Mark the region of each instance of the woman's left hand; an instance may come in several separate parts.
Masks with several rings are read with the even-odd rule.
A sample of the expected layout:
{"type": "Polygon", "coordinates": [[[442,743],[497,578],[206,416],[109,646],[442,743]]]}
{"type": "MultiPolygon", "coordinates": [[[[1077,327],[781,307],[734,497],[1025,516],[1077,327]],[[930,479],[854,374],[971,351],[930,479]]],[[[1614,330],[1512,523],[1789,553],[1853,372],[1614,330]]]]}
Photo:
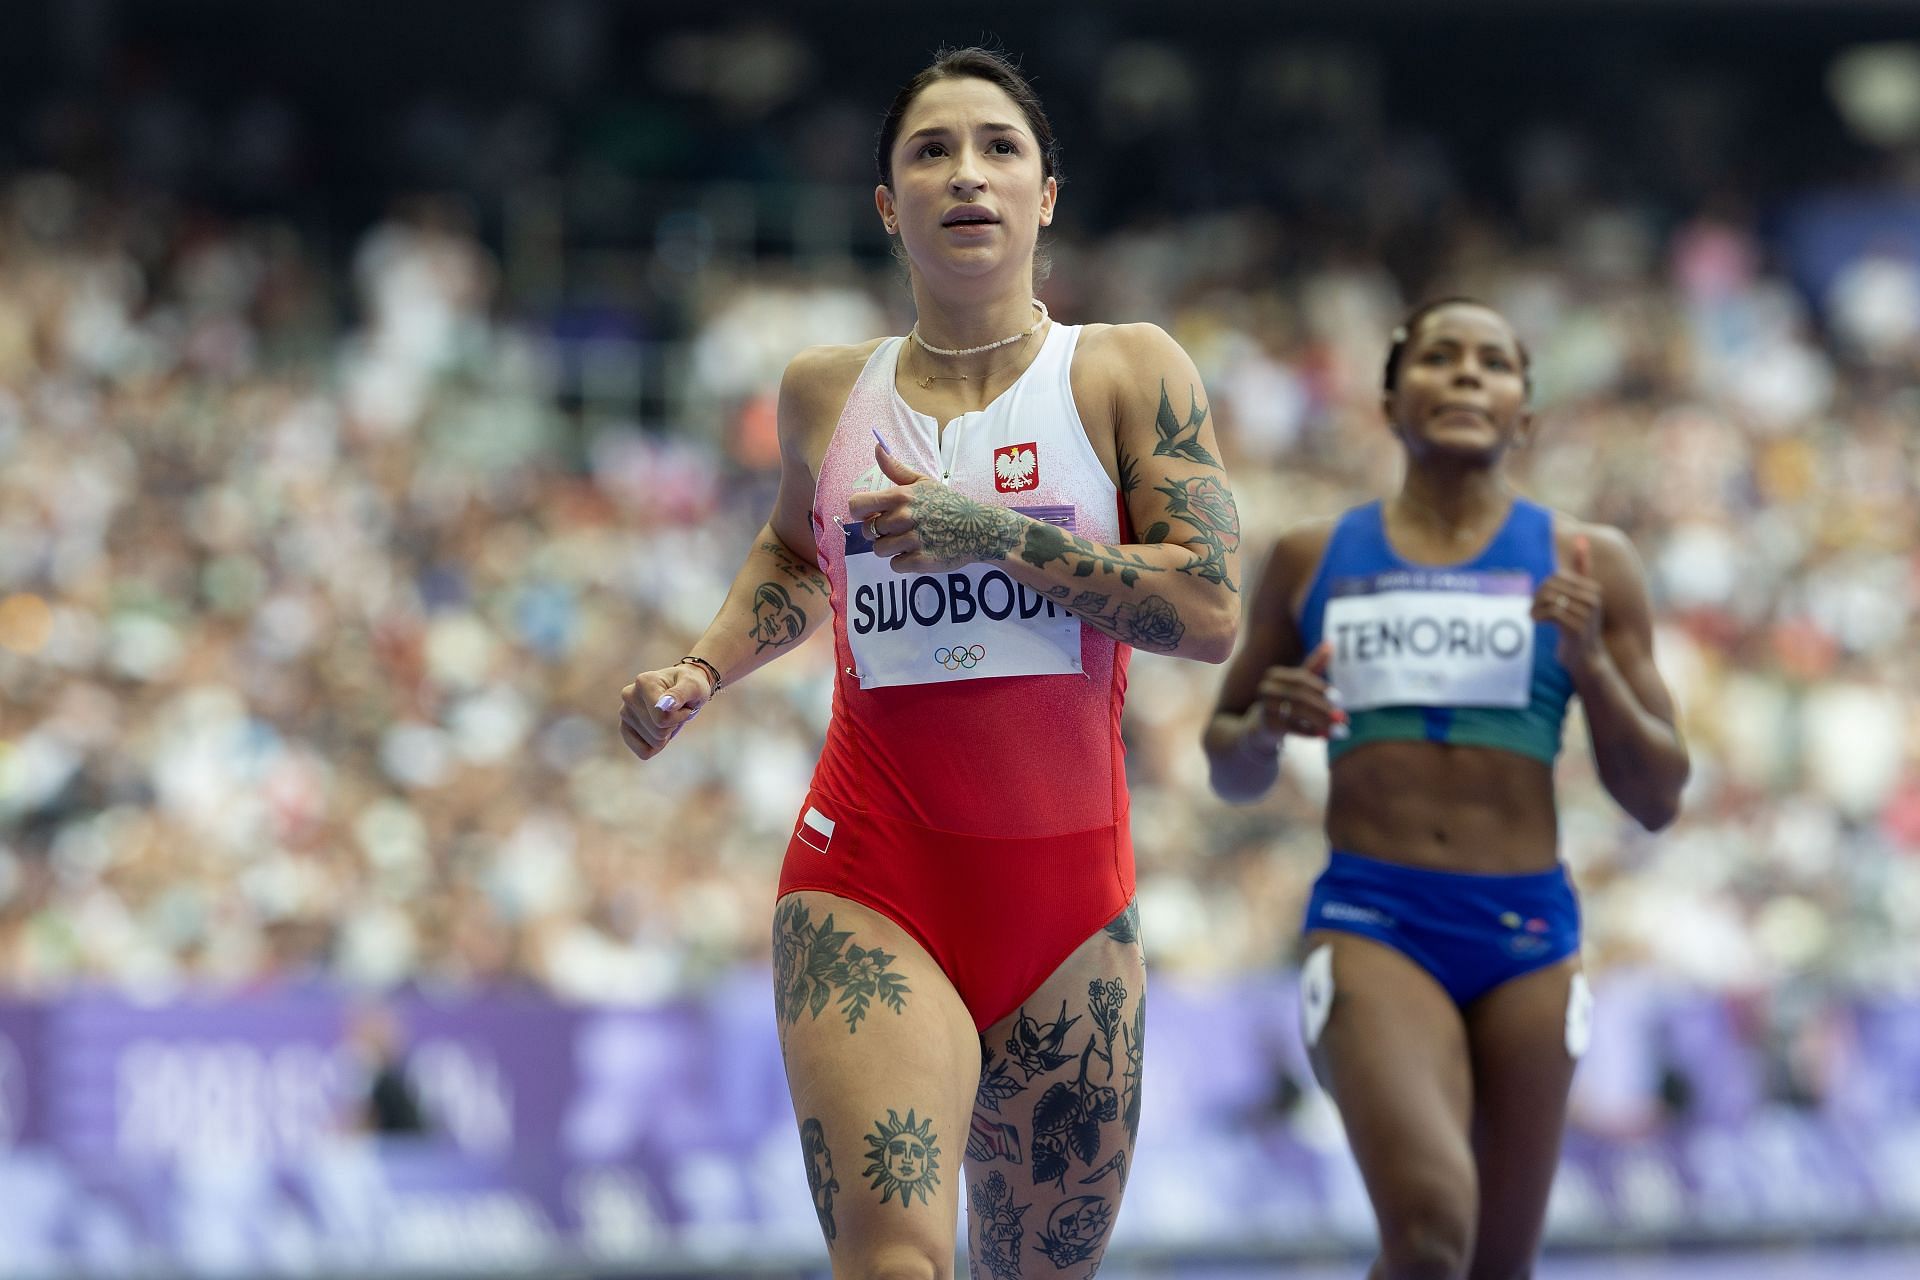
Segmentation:
{"type": "Polygon", "coordinates": [[[1534,621],[1554,624],[1559,628],[1558,661],[1571,672],[1580,673],[1606,654],[1602,641],[1603,593],[1600,583],[1591,576],[1591,554],[1589,538],[1584,533],[1575,538],[1571,562],[1540,583],[1530,612],[1534,621]]]}
{"type": "Polygon", "coordinates": [[[893,487],[852,495],[848,517],[863,524],[876,552],[901,573],[940,572],[978,562],[1003,560],[1020,545],[1026,519],[1010,509],[974,501],[899,461],[881,445],[875,449],[876,462],[893,487]]]}

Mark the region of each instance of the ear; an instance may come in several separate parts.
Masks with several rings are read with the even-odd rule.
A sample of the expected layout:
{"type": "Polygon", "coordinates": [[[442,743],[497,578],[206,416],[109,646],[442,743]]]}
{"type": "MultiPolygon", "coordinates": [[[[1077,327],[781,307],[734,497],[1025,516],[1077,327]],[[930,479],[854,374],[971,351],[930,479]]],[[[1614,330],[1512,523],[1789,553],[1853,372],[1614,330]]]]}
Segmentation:
{"type": "Polygon", "coordinates": [[[1049,176],[1045,182],[1039,213],[1039,226],[1044,227],[1050,226],[1053,219],[1055,206],[1057,201],[1058,187],[1057,179],[1049,176]]]}
{"type": "Polygon", "coordinates": [[[893,193],[884,183],[876,186],[874,193],[875,204],[887,234],[891,236],[898,233],[897,214],[893,193]]]}
{"type": "Polygon", "coordinates": [[[1535,415],[1530,410],[1522,412],[1516,423],[1512,447],[1519,449],[1528,447],[1532,440],[1537,421],[1535,415]]]}

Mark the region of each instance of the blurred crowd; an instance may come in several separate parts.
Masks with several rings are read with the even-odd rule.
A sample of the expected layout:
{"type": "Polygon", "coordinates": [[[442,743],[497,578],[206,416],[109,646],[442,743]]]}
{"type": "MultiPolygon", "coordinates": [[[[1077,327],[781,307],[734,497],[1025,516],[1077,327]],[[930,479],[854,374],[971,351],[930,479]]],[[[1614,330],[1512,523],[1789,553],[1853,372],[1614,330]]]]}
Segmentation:
{"type": "MultiPolygon", "coordinates": [[[[776,868],[830,713],[830,648],[818,639],[724,694],[658,761],[641,766],[618,741],[618,691],[634,672],[685,654],[716,608],[772,497],[773,391],[785,359],[811,341],[860,341],[912,323],[898,267],[874,254],[730,258],[699,230],[663,236],[647,263],[678,291],[647,323],[672,339],[615,345],[666,378],[655,416],[592,410],[572,326],[513,304],[500,252],[455,200],[402,201],[341,249],[267,215],[220,217],[184,199],[124,194],[43,171],[0,187],[0,992],[55,993],[98,982],[132,989],[532,985],[580,1000],[655,1001],[765,957],[776,868]]],[[[1920,991],[1920,266],[1897,245],[1866,245],[1810,288],[1737,200],[1634,204],[1581,185],[1581,147],[1546,133],[1513,150],[1519,213],[1497,218],[1460,194],[1458,172],[1416,145],[1301,172],[1384,195],[1337,223],[1272,204],[1234,203],[1079,231],[1068,185],[1043,294],[1061,321],[1158,320],[1192,352],[1209,387],[1254,566],[1280,528],[1392,491],[1400,460],[1379,411],[1379,366],[1397,319],[1420,295],[1469,292],[1504,308],[1532,349],[1539,430],[1511,463],[1514,484],[1537,500],[1625,529],[1644,558],[1655,601],[1657,658],[1679,701],[1695,767],[1679,823],[1654,837],[1636,830],[1598,788],[1577,714],[1560,765],[1564,850],[1583,890],[1591,966],[1742,996],[1920,991]]],[[[1210,797],[1198,742],[1220,671],[1137,654],[1126,720],[1144,935],[1161,972],[1215,975],[1286,964],[1320,857],[1324,754],[1310,742],[1289,746],[1282,783],[1263,804],[1230,810],[1210,797]]],[[[1105,111],[1183,119],[1178,76],[1148,58],[1105,111]]]]}
{"type": "MultiPolygon", "coordinates": [[[[129,986],[532,982],[580,999],[650,1000],[763,951],[775,868],[829,711],[828,647],[816,642],[731,690],[657,762],[641,767],[616,738],[617,690],[635,670],[677,658],[710,618],[768,502],[769,396],[784,354],[808,340],[903,329],[904,292],[891,272],[722,283],[687,351],[692,380],[723,413],[713,439],[606,423],[587,434],[557,405],[552,342],[500,316],[490,254],[446,206],[408,204],[366,233],[351,259],[352,323],[337,321],[323,270],[299,240],[270,226],[121,209],[53,176],[8,187],[0,220],[0,985],[29,993],[100,980],[129,986]]],[[[1776,277],[1748,227],[1703,215],[1660,237],[1626,212],[1593,212],[1550,248],[1522,253],[1470,223],[1453,229],[1440,277],[1505,308],[1532,346],[1541,421],[1513,476],[1535,498],[1626,529],[1646,562],[1658,611],[1657,656],[1679,699],[1696,766],[1682,821],[1655,838],[1636,831],[1597,788],[1576,717],[1562,762],[1565,850],[1583,885],[1595,968],[1640,966],[1734,992],[1809,981],[1851,990],[1911,986],[1920,972],[1920,710],[1915,689],[1920,340],[1837,296],[1824,323],[1776,277]]],[[[1391,490],[1399,463],[1376,396],[1386,337],[1408,300],[1379,266],[1332,259],[1290,276],[1272,266],[1285,237],[1265,214],[1241,213],[1052,246],[1048,299],[1062,318],[1155,317],[1192,351],[1210,388],[1255,560],[1280,527],[1391,490]]],[[[1284,963],[1318,857],[1324,755],[1298,743],[1269,802],[1229,811],[1209,797],[1197,741],[1219,671],[1139,655],[1126,720],[1145,921],[1155,961],[1169,969],[1216,973],[1284,963]]]]}

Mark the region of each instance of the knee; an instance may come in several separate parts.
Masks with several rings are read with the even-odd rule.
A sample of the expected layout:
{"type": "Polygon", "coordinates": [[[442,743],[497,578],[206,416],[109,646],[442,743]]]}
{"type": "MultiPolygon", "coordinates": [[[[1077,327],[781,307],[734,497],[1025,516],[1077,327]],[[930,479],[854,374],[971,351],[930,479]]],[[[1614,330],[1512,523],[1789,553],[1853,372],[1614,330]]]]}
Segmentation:
{"type": "Polygon", "coordinates": [[[1454,1192],[1418,1196],[1396,1211],[1382,1215],[1382,1259],[1388,1280],[1459,1280],[1467,1275],[1473,1255],[1476,1212],[1472,1197],[1454,1192]]]}
{"type": "Polygon", "coordinates": [[[953,1280],[952,1257],[941,1258],[919,1247],[908,1245],[893,1245],[870,1251],[859,1257],[847,1260],[835,1259],[834,1280],[953,1280]]]}

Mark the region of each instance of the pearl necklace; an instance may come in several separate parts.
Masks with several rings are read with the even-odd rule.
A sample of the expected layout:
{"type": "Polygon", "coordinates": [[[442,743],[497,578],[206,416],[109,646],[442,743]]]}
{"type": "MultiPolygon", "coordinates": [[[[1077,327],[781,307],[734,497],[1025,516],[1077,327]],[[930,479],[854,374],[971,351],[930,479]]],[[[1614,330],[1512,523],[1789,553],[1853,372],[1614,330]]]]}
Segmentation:
{"type": "Polygon", "coordinates": [[[1031,337],[1036,330],[1050,318],[1045,303],[1036,298],[1032,304],[1039,312],[1038,318],[1026,330],[995,342],[973,347],[958,349],[946,349],[929,344],[918,334],[917,323],[910,332],[910,336],[924,351],[948,358],[969,356],[984,353],[1031,337]]]}

